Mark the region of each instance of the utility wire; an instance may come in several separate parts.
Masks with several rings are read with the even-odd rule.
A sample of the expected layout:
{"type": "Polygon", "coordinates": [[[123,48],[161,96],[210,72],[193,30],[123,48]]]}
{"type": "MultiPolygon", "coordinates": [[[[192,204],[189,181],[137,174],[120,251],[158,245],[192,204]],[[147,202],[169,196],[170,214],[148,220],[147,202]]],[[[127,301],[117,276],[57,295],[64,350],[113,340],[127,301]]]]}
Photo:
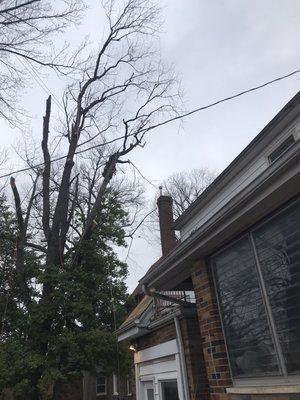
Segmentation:
{"type": "Polygon", "coordinates": [[[193,110],[177,116],[165,121],[152,126],[148,128],[144,128],[144,129],[140,131],[149,131],[156,128],[164,125],[169,122],[184,118],[191,115],[204,110],[214,107],[219,104],[229,101],[244,95],[258,90],[277,82],[288,78],[299,73],[300,73],[300,68],[287,74],[282,76],[266,82],[260,85],[258,85],[235,94],[216,101],[207,105],[197,108],[193,110]]]}
{"type": "Polygon", "coordinates": [[[138,168],[138,167],[135,166],[133,162],[129,160],[129,165],[130,163],[143,179],[155,188],[157,189],[157,187],[152,181],[145,177],[142,173],[138,168]]]}
{"type": "Polygon", "coordinates": [[[38,74],[34,67],[32,66],[28,60],[24,60],[20,57],[19,56],[19,60],[22,65],[26,68],[29,73],[44,92],[48,95],[50,94],[52,96],[53,100],[58,107],[59,108],[64,112],[64,109],[62,105],[59,100],[42,79],[38,74]]]}
{"type": "MultiPolygon", "coordinates": [[[[21,59],[23,58],[19,57],[20,62],[33,78],[36,82],[46,94],[51,96],[54,102],[59,109],[65,114],[65,110],[63,106],[60,101],[50,89],[40,76],[38,74],[35,68],[27,59],[23,60],[21,59]]],[[[63,136],[61,136],[52,152],[51,156],[54,156],[53,155],[60,144],[62,140],[63,136]]]]}
{"type": "MultiPolygon", "coordinates": [[[[221,99],[209,104],[205,105],[188,112],[169,119],[162,122],[154,125],[148,128],[143,129],[138,133],[149,131],[164,125],[171,122],[181,119],[196,113],[216,106],[219,104],[229,101],[244,95],[248,93],[256,91],[265,87],[272,84],[290,77],[299,73],[300,73],[300,68],[290,73],[274,79],[257,86],[251,88],[227,97],[221,99]]],[[[124,135],[121,136],[104,143],[97,144],[87,148],[80,151],[75,152],[75,154],[80,154],[96,148],[102,147],[107,145],[118,141],[124,139],[124,135]]],[[[8,177],[12,175],[28,171],[33,169],[31,168],[37,168],[45,165],[45,163],[43,162],[36,165],[17,170],[0,176],[0,179],[8,177]]],[[[52,163],[67,158],[67,155],[65,155],[51,160],[50,163],[52,163]]],[[[134,133],[127,135],[133,137],[134,133]]]]}

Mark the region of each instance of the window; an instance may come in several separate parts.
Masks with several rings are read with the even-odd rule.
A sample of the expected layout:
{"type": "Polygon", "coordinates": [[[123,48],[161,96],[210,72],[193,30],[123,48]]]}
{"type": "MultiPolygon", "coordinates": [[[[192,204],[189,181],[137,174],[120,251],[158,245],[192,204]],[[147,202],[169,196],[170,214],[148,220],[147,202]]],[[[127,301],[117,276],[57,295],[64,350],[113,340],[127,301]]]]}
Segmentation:
{"type": "Polygon", "coordinates": [[[143,388],[144,394],[143,398],[145,398],[147,400],[155,400],[154,391],[154,385],[153,381],[146,381],[144,382],[143,383],[143,388]]]}
{"type": "Polygon", "coordinates": [[[167,380],[169,381],[165,381],[161,382],[162,400],[179,400],[178,392],[177,381],[175,380],[167,380]]]}
{"type": "Polygon", "coordinates": [[[277,160],[280,156],[284,154],[284,152],[288,150],[295,142],[294,136],[292,135],[290,135],[269,155],[269,159],[270,163],[271,163],[277,160]]]}
{"type": "Polygon", "coordinates": [[[149,388],[146,390],[147,396],[147,400],[154,400],[154,390],[153,388],[149,388]]]}
{"type": "Polygon", "coordinates": [[[99,395],[105,395],[106,393],[106,377],[101,375],[98,375],[96,378],[96,394],[99,395]]]}
{"type": "Polygon", "coordinates": [[[257,376],[275,373],[279,373],[275,350],[272,341],[266,313],[259,285],[254,258],[248,238],[245,238],[223,252],[214,259],[215,267],[215,273],[218,289],[222,316],[224,325],[229,357],[231,364],[232,372],[234,376],[257,376]]]}
{"type": "Polygon", "coordinates": [[[297,202],[261,226],[213,257],[212,262],[220,309],[229,358],[233,377],[238,378],[272,376],[279,376],[286,377],[295,374],[300,375],[300,203],[297,202]]]}
{"type": "Polygon", "coordinates": [[[297,373],[300,374],[300,211],[299,206],[287,211],[279,216],[266,226],[258,230],[254,234],[258,257],[262,272],[267,294],[272,312],[284,365],[287,373],[293,374],[297,373]]]}

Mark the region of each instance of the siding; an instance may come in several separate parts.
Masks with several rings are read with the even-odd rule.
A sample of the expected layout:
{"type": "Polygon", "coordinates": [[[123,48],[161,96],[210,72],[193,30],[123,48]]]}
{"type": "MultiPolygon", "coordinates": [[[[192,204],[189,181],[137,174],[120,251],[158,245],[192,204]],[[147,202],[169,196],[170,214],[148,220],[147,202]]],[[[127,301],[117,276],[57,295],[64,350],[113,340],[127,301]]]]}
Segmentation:
{"type": "Polygon", "coordinates": [[[206,222],[240,192],[244,189],[263,172],[267,169],[269,165],[268,156],[280,143],[290,135],[293,134],[296,141],[300,139],[300,119],[293,121],[295,122],[274,138],[264,149],[259,155],[255,157],[245,166],[241,170],[236,176],[229,181],[227,185],[223,186],[217,194],[206,204],[203,207],[194,217],[183,226],[180,232],[181,238],[182,241],[188,238],[190,234],[201,226],[206,222]]]}

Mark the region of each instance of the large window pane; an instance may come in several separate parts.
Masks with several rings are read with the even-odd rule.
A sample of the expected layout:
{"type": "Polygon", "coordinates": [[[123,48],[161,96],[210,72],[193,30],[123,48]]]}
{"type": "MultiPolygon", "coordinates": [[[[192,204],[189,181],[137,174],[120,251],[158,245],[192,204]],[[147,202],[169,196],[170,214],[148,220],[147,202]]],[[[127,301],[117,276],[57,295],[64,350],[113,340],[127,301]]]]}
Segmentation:
{"type": "Polygon", "coordinates": [[[286,364],[287,371],[290,373],[300,373],[300,207],[299,202],[283,213],[276,216],[268,223],[254,233],[254,237],[260,263],[278,335],[281,345],[286,364]]]}
{"type": "Polygon", "coordinates": [[[179,400],[177,384],[177,381],[175,380],[171,380],[162,382],[161,381],[162,399],[163,400],[179,400]]]}
{"type": "Polygon", "coordinates": [[[279,370],[277,358],[272,339],[262,298],[253,252],[248,238],[244,238],[213,258],[214,271],[227,345],[232,372],[235,377],[239,377],[273,375],[279,374],[279,370]]]}

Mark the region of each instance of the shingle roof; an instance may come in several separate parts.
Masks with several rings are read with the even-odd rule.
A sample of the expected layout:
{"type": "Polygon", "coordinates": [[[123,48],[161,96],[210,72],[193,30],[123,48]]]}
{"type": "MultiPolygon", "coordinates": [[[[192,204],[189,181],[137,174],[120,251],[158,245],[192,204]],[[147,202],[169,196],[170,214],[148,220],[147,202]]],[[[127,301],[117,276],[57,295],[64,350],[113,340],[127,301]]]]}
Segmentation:
{"type": "Polygon", "coordinates": [[[148,308],[152,302],[153,298],[149,296],[144,296],[144,297],[129,315],[119,328],[118,330],[121,330],[127,327],[133,323],[136,319],[139,319],[148,308]]]}

